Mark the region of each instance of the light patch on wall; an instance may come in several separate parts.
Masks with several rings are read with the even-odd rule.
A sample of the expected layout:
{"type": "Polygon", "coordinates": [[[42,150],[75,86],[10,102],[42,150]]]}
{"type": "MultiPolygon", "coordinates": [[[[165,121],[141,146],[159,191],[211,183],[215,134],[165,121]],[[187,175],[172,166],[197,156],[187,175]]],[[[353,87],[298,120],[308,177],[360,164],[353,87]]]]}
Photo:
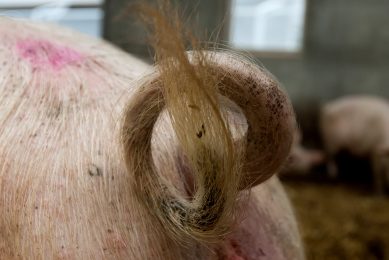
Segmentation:
{"type": "Polygon", "coordinates": [[[24,18],[39,21],[46,21],[63,25],[96,37],[100,37],[102,32],[102,28],[103,12],[101,8],[103,0],[8,0],[0,1],[0,15],[18,18],[24,18]]]}
{"type": "Polygon", "coordinates": [[[232,0],[231,20],[230,29],[230,41],[233,47],[240,49],[255,51],[263,51],[298,52],[302,49],[304,30],[305,10],[306,4],[305,0],[232,0]]]}

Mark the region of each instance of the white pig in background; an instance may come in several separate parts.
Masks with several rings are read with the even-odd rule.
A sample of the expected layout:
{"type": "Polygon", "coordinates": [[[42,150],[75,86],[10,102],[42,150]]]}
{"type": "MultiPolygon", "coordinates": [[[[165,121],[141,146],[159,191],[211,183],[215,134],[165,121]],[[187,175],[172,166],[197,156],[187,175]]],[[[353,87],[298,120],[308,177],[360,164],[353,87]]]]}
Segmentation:
{"type": "Polygon", "coordinates": [[[283,167],[280,172],[281,175],[289,176],[301,175],[305,175],[309,174],[312,169],[316,166],[324,163],[325,159],[324,153],[320,150],[312,149],[305,148],[302,144],[302,134],[300,129],[296,125],[295,129],[293,142],[291,150],[288,159],[283,167]]]}
{"type": "Polygon", "coordinates": [[[371,162],[373,174],[375,191],[381,195],[389,184],[389,105],[386,100],[378,97],[366,96],[350,96],[341,98],[327,104],[322,108],[320,121],[323,140],[326,151],[330,159],[328,167],[330,176],[336,176],[338,173],[337,167],[334,161],[334,156],[342,150],[348,151],[352,155],[369,158],[371,162]]]}
{"type": "MultiPolygon", "coordinates": [[[[189,61],[182,48],[167,48],[173,44],[182,44],[157,33],[170,28],[165,24],[156,29],[159,46],[160,66],[152,67],[106,43],[57,26],[0,18],[0,259],[304,259],[303,249],[292,209],[284,190],[275,176],[271,177],[280,168],[290,149],[294,117],[289,100],[273,78],[261,69],[239,57],[226,53],[191,54],[193,58],[189,61]],[[247,142],[245,155],[238,154],[228,134],[233,125],[225,127],[217,105],[217,95],[222,95],[234,101],[241,109],[247,120],[247,142]],[[186,155],[191,165],[176,161],[181,158],[179,146],[186,147],[186,155]],[[188,192],[183,188],[191,178],[195,184],[188,192]],[[166,106],[171,118],[159,116],[166,106]],[[184,90],[178,91],[171,86],[185,85],[184,90]],[[146,71],[148,75],[136,82],[146,71]],[[170,50],[179,53],[168,56],[170,50]],[[202,84],[209,81],[217,84],[202,84]]],[[[175,37],[175,31],[171,29],[169,37],[175,37]]]]}

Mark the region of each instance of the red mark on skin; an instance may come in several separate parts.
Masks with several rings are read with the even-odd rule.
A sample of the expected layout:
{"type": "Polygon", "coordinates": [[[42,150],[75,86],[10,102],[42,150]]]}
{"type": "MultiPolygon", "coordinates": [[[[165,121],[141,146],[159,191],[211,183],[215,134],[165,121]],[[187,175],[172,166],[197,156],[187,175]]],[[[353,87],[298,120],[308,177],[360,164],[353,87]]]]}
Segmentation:
{"type": "Polygon", "coordinates": [[[125,242],[118,233],[117,233],[110,229],[108,229],[107,232],[108,232],[107,236],[105,240],[105,246],[103,249],[104,251],[108,250],[109,251],[122,251],[126,249],[127,247],[126,243],[125,242]]]}
{"type": "Polygon", "coordinates": [[[22,40],[17,43],[16,47],[20,56],[21,57],[29,61],[33,68],[38,69],[43,69],[50,68],[56,70],[60,70],[69,64],[73,64],[82,61],[83,57],[80,53],[68,47],[55,44],[45,40],[39,40],[25,39],[27,40],[22,40]]]}
{"type": "Polygon", "coordinates": [[[245,260],[247,259],[244,255],[238,243],[233,239],[229,239],[225,245],[224,246],[224,247],[218,250],[218,259],[221,260],[245,260]]]}

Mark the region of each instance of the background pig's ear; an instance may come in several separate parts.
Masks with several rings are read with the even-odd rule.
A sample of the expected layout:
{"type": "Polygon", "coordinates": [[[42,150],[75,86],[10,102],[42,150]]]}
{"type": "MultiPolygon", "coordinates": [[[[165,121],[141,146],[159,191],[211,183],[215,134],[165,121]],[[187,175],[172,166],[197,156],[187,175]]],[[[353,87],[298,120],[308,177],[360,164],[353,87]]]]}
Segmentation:
{"type": "Polygon", "coordinates": [[[211,66],[214,74],[218,76],[219,82],[219,92],[237,104],[242,110],[246,118],[248,125],[248,129],[246,135],[246,149],[243,172],[240,188],[244,188],[251,187],[264,181],[278,171],[285,160],[290,150],[293,138],[295,123],[294,113],[290,102],[287,96],[280,88],[277,82],[268,72],[239,56],[227,52],[223,53],[216,53],[210,54],[211,66]]]}

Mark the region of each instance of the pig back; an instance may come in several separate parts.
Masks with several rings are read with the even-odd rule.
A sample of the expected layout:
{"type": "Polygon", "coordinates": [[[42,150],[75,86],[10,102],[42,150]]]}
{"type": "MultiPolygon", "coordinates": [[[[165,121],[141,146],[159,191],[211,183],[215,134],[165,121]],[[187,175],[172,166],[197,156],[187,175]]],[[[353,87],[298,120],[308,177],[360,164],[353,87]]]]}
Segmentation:
{"type": "Polygon", "coordinates": [[[383,147],[389,147],[387,131],[389,128],[389,106],[386,100],[377,97],[367,96],[351,96],[338,99],[325,105],[322,110],[321,115],[321,130],[327,151],[333,154],[342,149],[345,149],[357,156],[367,156],[372,153],[383,147]]]}

